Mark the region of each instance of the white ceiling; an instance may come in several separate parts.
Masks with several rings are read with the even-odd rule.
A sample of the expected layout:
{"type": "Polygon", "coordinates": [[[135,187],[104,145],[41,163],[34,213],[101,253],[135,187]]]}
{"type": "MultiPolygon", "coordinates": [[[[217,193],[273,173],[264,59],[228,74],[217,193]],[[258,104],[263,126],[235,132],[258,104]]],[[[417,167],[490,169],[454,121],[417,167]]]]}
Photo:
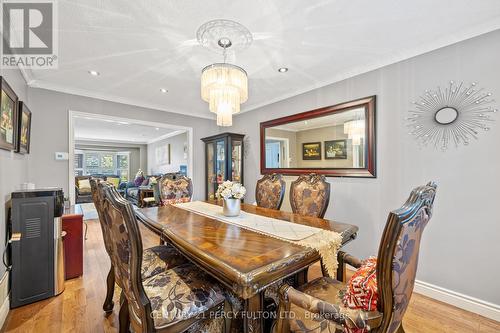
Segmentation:
{"type": "Polygon", "coordinates": [[[424,0],[412,1],[390,0],[327,0],[317,1],[283,0],[151,1],[123,0],[58,0],[59,34],[59,70],[37,70],[27,74],[30,85],[104,99],[204,117],[211,117],[208,107],[200,98],[200,71],[207,64],[221,61],[221,56],[196,44],[196,29],[211,19],[222,18],[234,20],[246,26],[253,34],[255,40],[249,48],[236,56],[233,62],[245,69],[249,76],[249,101],[242,106],[245,111],[361,73],[493,30],[500,29],[500,0],[424,0]],[[93,78],[87,70],[98,70],[102,75],[93,78]],[[288,73],[278,73],[277,69],[283,66],[291,68],[288,73]],[[159,88],[168,88],[168,93],[160,93],[159,88]]]}
{"type": "Polygon", "coordinates": [[[75,140],[99,141],[110,142],[126,143],[145,144],[160,140],[160,139],[180,134],[186,131],[177,129],[149,126],[120,120],[97,117],[77,116],[73,118],[75,140]]]}

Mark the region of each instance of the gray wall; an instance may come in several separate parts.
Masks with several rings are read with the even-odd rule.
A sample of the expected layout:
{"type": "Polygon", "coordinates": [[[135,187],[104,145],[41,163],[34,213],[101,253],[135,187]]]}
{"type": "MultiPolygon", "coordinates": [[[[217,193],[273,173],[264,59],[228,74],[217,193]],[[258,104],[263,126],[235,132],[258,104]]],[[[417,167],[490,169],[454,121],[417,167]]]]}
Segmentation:
{"type": "MultiPolygon", "coordinates": [[[[19,189],[20,184],[28,181],[28,163],[30,159],[30,155],[22,155],[0,149],[0,196],[1,200],[0,205],[0,250],[2,254],[5,247],[6,234],[6,210],[5,203],[9,200],[11,191],[19,189]]],[[[27,86],[19,70],[8,70],[0,68],[0,76],[3,76],[21,100],[27,103],[28,107],[32,106],[27,96],[27,86]]],[[[6,270],[2,263],[0,266],[0,279],[6,270]]],[[[3,40],[0,37],[0,42],[3,40]]],[[[35,114],[32,118],[35,119],[35,114]]]]}
{"type": "Polygon", "coordinates": [[[34,115],[32,124],[33,128],[29,173],[30,179],[34,181],[41,186],[62,186],[67,194],[68,188],[68,174],[69,170],[68,161],[54,161],[54,151],[67,152],[69,148],[68,135],[68,110],[91,113],[149,121],[155,121],[175,125],[193,127],[194,156],[193,169],[194,199],[204,199],[204,147],[200,138],[218,133],[218,129],[214,120],[204,119],[117,103],[51,91],[43,89],[29,88],[29,94],[31,108],[34,115]]]}
{"type": "Polygon", "coordinates": [[[79,140],[74,142],[77,149],[89,150],[96,149],[101,150],[114,151],[129,152],[130,160],[129,164],[130,166],[130,173],[129,178],[133,179],[133,177],[137,172],[139,168],[143,170],[147,170],[147,164],[148,160],[147,153],[147,144],[118,143],[110,142],[97,142],[91,141],[79,140]]]}
{"type": "MultiPolygon", "coordinates": [[[[188,159],[184,157],[187,156],[188,152],[187,150],[185,156],[184,150],[184,146],[188,144],[188,138],[187,133],[183,133],[178,135],[164,139],[160,141],[152,143],[147,145],[147,153],[148,161],[147,166],[148,174],[156,174],[163,173],[176,172],[180,170],[179,165],[188,165],[188,159]],[[166,144],[170,144],[170,164],[158,165],[156,159],[156,155],[155,151],[157,147],[166,144]]],[[[200,167],[204,166],[201,164],[196,164],[200,167]]]]}
{"type": "Polygon", "coordinates": [[[439,184],[434,216],[427,229],[422,241],[418,279],[450,290],[500,305],[500,285],[497,280],[500,273],[497,257],[500,253],[500,226],[497,207],[500,196],[500,183],[498,145],[500,141],[500,126],[498,117],[489,132],[480,133],[479,140],[446,152],[437,151],[432,148],[420,149],[412,137],[407,134],[405,118],[414,101],[426,90],[446,85],[449,80],[462,81],[468,84],[475,81],[494,95],[499,105],[500,97],[500,30],[490,33],[306,93],[236,116],[231,131],[245,133],[248,141],[245,165],[245,181],[248,189],[249,201],[254,200],[254,183],[260,176],[259,159],[259,122],[372,95],[377,95],[377,157],[378,179],[328,178],[331,185],[331,200],[326,217],[332,219],[355,224],[360,227],[359,237],[347,249],[360,257],[376,255],[379,241],[389,211],[399,207],[405,200],[413,187],[434,179],[439,184]]]}

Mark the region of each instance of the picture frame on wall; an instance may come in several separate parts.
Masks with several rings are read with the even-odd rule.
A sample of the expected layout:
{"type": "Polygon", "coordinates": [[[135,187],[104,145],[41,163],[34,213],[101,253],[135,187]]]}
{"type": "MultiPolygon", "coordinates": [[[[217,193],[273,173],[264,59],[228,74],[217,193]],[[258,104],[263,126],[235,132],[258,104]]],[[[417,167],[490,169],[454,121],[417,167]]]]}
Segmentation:
{"type": "Polygon", "coordinates": [[[19,113],[18,139],[18,143],[17,152],[23,154],[29,154],[30,150],[31,123],[32,113],[23,101],[19,101],[18,106],[19,113]]]}
{"type": "Polygon", "coordinates": [[[305,160],[321,160],[321,142],[312,142],[310,143],[303,143],[302,146],[302,159],[305,160]]]}
{"type": "Polygon", "coordinates": [[[324,144],[325,155],[325,159],[347,159],[347,141],[346,139],[342,139],[340,140],[335,140],[325,141],[324,144]]]}
{"type": "Polygon", "coordinates": [[[14,91],[2,76],[0,76],[0,149],[12,151],[17,150],[18,130],[18,98],[14,91]]]}

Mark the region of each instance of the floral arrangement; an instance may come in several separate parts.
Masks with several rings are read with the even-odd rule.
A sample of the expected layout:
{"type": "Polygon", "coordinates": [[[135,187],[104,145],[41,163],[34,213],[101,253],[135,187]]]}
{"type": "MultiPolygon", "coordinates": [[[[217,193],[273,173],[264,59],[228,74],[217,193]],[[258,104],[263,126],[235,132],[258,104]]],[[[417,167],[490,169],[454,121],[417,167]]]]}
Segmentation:
{"type": "Polygon", "coordinates": [[[241,199],[245,196],[246,192],[246,188],[239,183],[237,183],[230,181],[226,181],[219,185],[219,186],[216,193],[216,197],[220,199],[220,198],[227,199],[241,199]]]}

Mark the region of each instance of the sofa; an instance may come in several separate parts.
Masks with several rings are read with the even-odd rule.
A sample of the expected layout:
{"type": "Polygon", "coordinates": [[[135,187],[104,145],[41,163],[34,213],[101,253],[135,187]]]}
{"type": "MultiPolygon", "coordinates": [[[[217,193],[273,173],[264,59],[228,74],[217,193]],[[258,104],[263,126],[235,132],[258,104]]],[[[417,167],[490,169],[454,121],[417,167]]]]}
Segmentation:
{"type": "Polygon", "coordinates": [[[154,189],[153,188],[150,183],[151,176],[152,177],[156,178],[158,182],[162,176],[166,176],[172,179],[175,179],[183,174],[177,173],[168,173],[164,175],[160,174],[156,175],[150,175],[144,176],[144,180],[142,181],[140,185],[134,181],[127,182],[126,184],[121,184],[121,189],[124,190],[124,197],[129,201],[134,204],[138,206],[142,206],[142,203],[140,202],[141,196],[141,191],[154,189]]]}
{"type": "Polygon", "coordinates": [[[96,175],[79,176],[75,176],[75,200],[76,204],[89,203],[93,202],[90,186],[90,178],[101,179],[109,182],[119,189],[121,184],[120,177],[116,175],[110,175],[94,174],[96,175]]]}

